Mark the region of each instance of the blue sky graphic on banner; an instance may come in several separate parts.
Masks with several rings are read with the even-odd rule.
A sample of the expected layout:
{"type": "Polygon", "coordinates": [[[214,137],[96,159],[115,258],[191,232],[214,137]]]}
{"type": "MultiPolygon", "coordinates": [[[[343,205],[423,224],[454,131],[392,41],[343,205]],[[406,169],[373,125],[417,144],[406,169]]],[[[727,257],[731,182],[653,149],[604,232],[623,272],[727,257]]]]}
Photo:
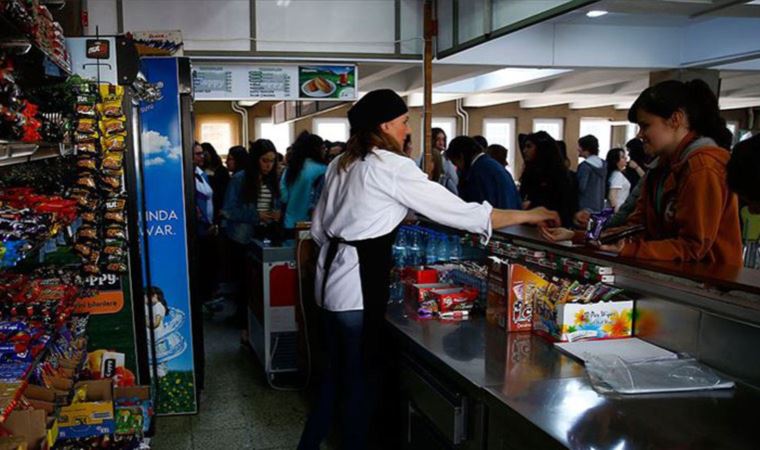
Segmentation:
{"type": "Polygon", "coordinates": [[[196,411],[194,371],[187,247],[183,181],[182,143],[177,73],[177,60],[173,58],[143,58],[141,68],[149,83],[161,83],[162,98],[155,103],[141,103],[141,149],[143,162],[147,228],[144,232],[148,239],[149,259],[152,290],[149,294],[154,318],[152,325],[155,335],[155,350],[158,363],[158,414],[192,413],[196,411]]]}

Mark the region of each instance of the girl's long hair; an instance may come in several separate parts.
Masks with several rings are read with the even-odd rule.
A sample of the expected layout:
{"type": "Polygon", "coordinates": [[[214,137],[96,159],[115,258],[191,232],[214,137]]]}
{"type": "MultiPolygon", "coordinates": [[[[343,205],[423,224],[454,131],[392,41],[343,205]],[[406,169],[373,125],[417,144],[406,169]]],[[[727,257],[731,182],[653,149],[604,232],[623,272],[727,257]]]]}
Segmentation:
{"type": "Polygon", "coordinates": [[[717,97],[703,80],[698,79],[686,82],[671,80],[663,81],[644,90],[628,111],[628,120],[633,123],[637,123],[637,114],[639,110],[658,116],[664,119],[669,119],[677,110],[683,110],[688,119],[690,130],[702,136],[711,138],[722,148],[729,149],[732,142],[732,134],[726,126],[725,120],[721,117],[717,97]]]}
{"type": "Polygon", "coordinates": [[[276,149],[274,145],[270,140],[264,139],[258,139],[251,144],[250,153],[245,170],[245,178],[241,197],[245,203],[250,203],[257,202],[261,189],[261,185],[264,184],[268,187],[272,195],[273,200],[279,198],[279,185],[276,164],[268,175],[261,174],[260,166],[259,162],[261,157],[269,153],[276,153],[276,149]]]}
{"type": "Polygon", "coordinates": [[[324,140],[320,136],[304,131],[297,138],[293,144],[285,177],[285,181],[288,186],[292,186],[300,174],[304,166],[307,159],[311,159],[316,162],[323,163],[324,156],[323,151],[324,140]]]}

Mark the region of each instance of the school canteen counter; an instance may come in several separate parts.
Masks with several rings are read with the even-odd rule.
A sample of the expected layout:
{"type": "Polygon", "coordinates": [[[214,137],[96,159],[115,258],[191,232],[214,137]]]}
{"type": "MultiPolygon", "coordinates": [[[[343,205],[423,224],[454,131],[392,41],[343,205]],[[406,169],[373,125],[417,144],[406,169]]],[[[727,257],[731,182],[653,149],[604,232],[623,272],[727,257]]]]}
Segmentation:
{"type": "Polygon", "coordinates": [[[753,411],[760,402],[760,393],[739,381],[735,390],[669,395],[606,396],[596,393],[591,387],[581,364],[557,350],[543,338],[528,332],[508,333],[477,316],[461,322],[418,319],[415,312],[406,305],[389,305],[387,321],[399,350],[402,409],[406,413],[404,434],[405,448],[517,449],[549,449],[558,448],[581,449],[655,449],[744,449],[757,448],[757,434],[754,428],[753,411]]]}
{"type": "Polygon", "coordinates": [[[399,351],[401,396],[405,413],[404,440],[409,448],[509,449],[546,448],[598,449],[603,448],[635,449],[640,448],[757,448],[757,434],[753,428],[751,406],[760,405],[760,360],[756,355],[760,344],[760,277],[750,269],[715,267],[698,264],[657,263],[628,260],[607,253],[543,241],[535,228],[520,226],[495,231],[494,238],[520,245],[615,268],[615,285],[635,294],[637,315],[647,314],[646,328],[634,322],[635,336],[673,351],[687,353],[738,382],[734,390],[671,395],[610,396],[597,394],[592,388],[580,363],[556,350],[548,340],[528,333],[508,333],[477,315],[460,322],[418,319],[414,310],[406,305],[389,305],[387,321],[399,351]]]}

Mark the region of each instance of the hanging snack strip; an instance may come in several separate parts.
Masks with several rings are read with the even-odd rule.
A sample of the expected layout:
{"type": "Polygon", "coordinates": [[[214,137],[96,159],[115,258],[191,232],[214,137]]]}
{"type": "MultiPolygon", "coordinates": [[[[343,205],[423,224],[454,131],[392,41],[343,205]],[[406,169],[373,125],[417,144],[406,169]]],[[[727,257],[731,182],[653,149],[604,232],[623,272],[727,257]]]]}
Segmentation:
{"type": "Polygon", "coordinates": [[[76,110],[77,121],[74,138],[77,157],[77,177],[76,186],[72,192],[72,197],[77,200],[83,224],[78,228],[74,249],[82,259],[84,272],[90,274],[100,274],[99,264],[101,251],[100,214],[101,201],[98,189],[97,179],[99,164],[100,131],[98,126],[96,105],[98,100],[97,85],[89,83],[83,83],[77,87],[78,91],[77,95],[76,110]]]}
{"type": "Polygon", "coordinates": [[[97,106],[99,116],[101,135],[101,149],[99,187],[104,199],[103,224],[106,231],[106,237],[103,248],[102,267],[105,272],[116,273],[123,273],[127,271],[126,230],[126,199],[123,189],[124,171],[123,167],[126,144],[126,117],[122,109],[124,90],[122,86],[101,84],[100,89],[101,102],[97,106]]]}

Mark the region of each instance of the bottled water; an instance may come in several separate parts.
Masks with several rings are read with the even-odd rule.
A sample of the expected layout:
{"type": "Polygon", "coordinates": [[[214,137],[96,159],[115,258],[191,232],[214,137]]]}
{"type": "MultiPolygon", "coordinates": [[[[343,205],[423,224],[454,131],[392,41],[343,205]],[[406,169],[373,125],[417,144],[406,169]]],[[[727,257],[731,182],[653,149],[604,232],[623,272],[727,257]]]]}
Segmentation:
{"type": "Polygon", "coordinates": [[[458,261],[462,259],[462,248],[460,238],[456,235],[451,235],[449,243],[450,261],[458,261]]]}
{"type": "Polygon", "coordinates": [[[437,250],[436,240],[434,235],[428,231],[426,231],[426,243],[425,250],[426,264],[435,264],[438,255],[437,250]]]}
{"type": "Polygon", "coordinates": [[[422,251],[420,246],[418,233],[413,233],[411,239],[411,243],[409,247],[407,262],[409,266],[418,266],[422,264],[420,256],[422,251]]]}
{"type": "Polygon", "coordinates": [[[437,257],[436,258],[438,262],[444,263],[450,261],[448,241],[446,234],[437,234],[435,238],[436,242],[437,257]]]}
{"type": "Polygon", "coordinates": [[[405,229],[402,228],[399,232],[394,243],[393,248],[393,256],[394,262],[397,267],[403,267],[406,265],[407,255],[407,244],[406,237],[407,233],[405,229]]]}

